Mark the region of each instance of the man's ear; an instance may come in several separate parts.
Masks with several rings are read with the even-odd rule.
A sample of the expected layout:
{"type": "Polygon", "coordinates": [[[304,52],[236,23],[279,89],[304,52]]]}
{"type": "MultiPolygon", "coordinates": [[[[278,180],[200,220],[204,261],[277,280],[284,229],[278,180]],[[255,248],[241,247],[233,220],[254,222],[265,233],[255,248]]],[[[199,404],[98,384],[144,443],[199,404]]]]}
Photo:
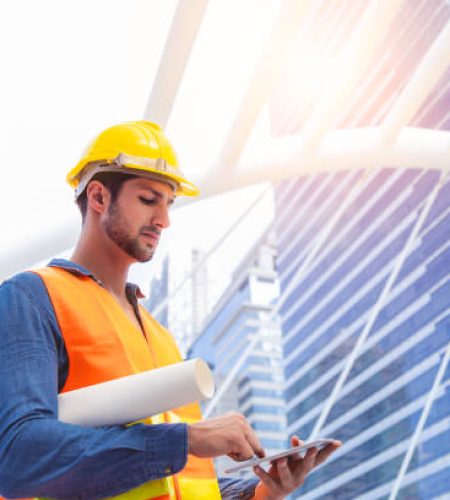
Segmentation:
{"type": "Polygon", "coordinates": [[[88,205],[93,211],[99,214],[103,213],[107,210],[109,203],[109,191],[100,181],[94,180],[88,184],[86,193],[88,205]]]}

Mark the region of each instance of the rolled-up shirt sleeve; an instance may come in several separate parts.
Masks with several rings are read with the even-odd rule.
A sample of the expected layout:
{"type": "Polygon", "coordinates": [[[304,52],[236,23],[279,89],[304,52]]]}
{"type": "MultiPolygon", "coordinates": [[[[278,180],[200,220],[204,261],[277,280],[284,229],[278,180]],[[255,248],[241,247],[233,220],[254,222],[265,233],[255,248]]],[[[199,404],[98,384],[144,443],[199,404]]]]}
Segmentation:
{"type": "Polygon", "coordinates": [[[24,273],[0,285],[0,494],[9,497],[26,497],[35,496],[68,499],[97,499],[119,494],[148,481],[176,473],[184,467],[187,457],[188,436],[186,424],[141,425],[89,428],[63,423],[57,420],[57,397],[61,382],[61,372],[66,369],[67,360],[61,334],[44,285],[38,276],[30,273],[24,273]]]}
{"type": "Polygon", "coordinates": [[[244,479],[228,478],[221,477],[219,480],[219,484],[223,500],[249,500],[254,498],[255,490],[259,482],[259,479],[244,479]]]}

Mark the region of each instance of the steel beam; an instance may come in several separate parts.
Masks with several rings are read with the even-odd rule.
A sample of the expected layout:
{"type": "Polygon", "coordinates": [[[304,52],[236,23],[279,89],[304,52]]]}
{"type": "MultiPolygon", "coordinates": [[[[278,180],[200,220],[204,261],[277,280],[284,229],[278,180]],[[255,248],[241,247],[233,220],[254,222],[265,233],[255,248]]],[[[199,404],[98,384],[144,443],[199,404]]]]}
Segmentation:
{"type": "Polygon", "coordinates": [[[382,124],[381,129],[383,136],[388,140],[394,140],[401,129],[411,122],[411,120],[418,111],[429,94],[438,82],[450,64],[450,20],[445,26],[421,61],[417,69],[382,124]]]}
{"type": "Polygon", "coordinates": [[[344,110],[348,102],[354,94],[356,88],[360,83],[363,75],[373,63],[372,57],[386,29],[394,18],[404,0],[373,0],[350,39],[348,44],[340,59],[339,72],[329,85],[324,95],[304,129],[304,142],[306,147],[312,149],[316,148],[327,131],[331,128],[338,117],[344,110]]]}
{"type": "Polygon", "coordinates": [[[275,86],[281,77],[290,53],[290,50],[309,9],[312,4],[312,0],[286,0],[274,25],[259,62],[256,68],[251,81],[243,97],[238,111],[231,125],[223,143],[223,147],[219,157],[219,162],[222,170],[228,170],[234,168],[255,124],[262,107],[268,100],[275,86]]]}
{"type": "Polygon", "coordinates": [[[158,123],[162,128],[166,128],[175,99],[187,65],[188,60],[207,7],[207,0],[180,0],[168,35],[152,90],[144,114],[145,119],[158,123]]]}

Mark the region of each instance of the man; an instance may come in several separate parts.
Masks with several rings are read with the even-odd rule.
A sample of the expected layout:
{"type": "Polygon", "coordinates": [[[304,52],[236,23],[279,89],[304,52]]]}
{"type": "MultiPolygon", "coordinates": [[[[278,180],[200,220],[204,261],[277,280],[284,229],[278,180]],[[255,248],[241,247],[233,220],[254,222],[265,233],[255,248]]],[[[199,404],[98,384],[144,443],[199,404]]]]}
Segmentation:
{"type": "MultiPolygon", "coordinates": [[[[217,480],[211,458],[226,454],[238,461],[265,454],[257,436],[242,415],[230,414],[202,421],[198,405],[189,405],[134,425],[85,428],[57,421],[57,394],[182,360],[173,339],[138,303],[140,289],[126,282],[130,264],[151,260],[163,230],[169,226],[169,210],[177,195],[197,195],[199,190],[179,171],[173,149],[160,128],[151,122],[142,121],[122,124],[106,129],[91,143],[80,162],[68,175],[68,181],[75,191],[83,222],[80,238],[70,260],[56,259],[42,270],[22,273],[3,283],[0,289],[0,395],[0,492],[7,497],[34,497],[90,499],[112,497],[127,499],[201,499],[238,498],[280,499],[298,487],[312,468],[323,461],[339,446],[338,441],[322,451],[310,450],[303,460],[278,460],[267,473],[259,467],[254,470],[260,481],[217,480]]],[[[293,436],[292,445],[300,441],[293,436]]]]}

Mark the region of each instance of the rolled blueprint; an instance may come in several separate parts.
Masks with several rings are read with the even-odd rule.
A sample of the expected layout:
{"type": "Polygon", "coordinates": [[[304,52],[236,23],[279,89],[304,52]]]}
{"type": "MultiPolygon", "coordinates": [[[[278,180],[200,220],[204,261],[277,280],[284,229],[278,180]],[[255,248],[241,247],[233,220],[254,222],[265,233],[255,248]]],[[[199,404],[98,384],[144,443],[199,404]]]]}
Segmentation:
{"type": "Polygon", "coordinates": [[[193,359],[106,382],[67,392],[58,396],[58,419],[64,422],[86,426],[95,426],[131,423],[153,415],[204,399],[210,398],[214,392],[214,381],[212,373],[205,361],[198,359],[193,359]]]}

